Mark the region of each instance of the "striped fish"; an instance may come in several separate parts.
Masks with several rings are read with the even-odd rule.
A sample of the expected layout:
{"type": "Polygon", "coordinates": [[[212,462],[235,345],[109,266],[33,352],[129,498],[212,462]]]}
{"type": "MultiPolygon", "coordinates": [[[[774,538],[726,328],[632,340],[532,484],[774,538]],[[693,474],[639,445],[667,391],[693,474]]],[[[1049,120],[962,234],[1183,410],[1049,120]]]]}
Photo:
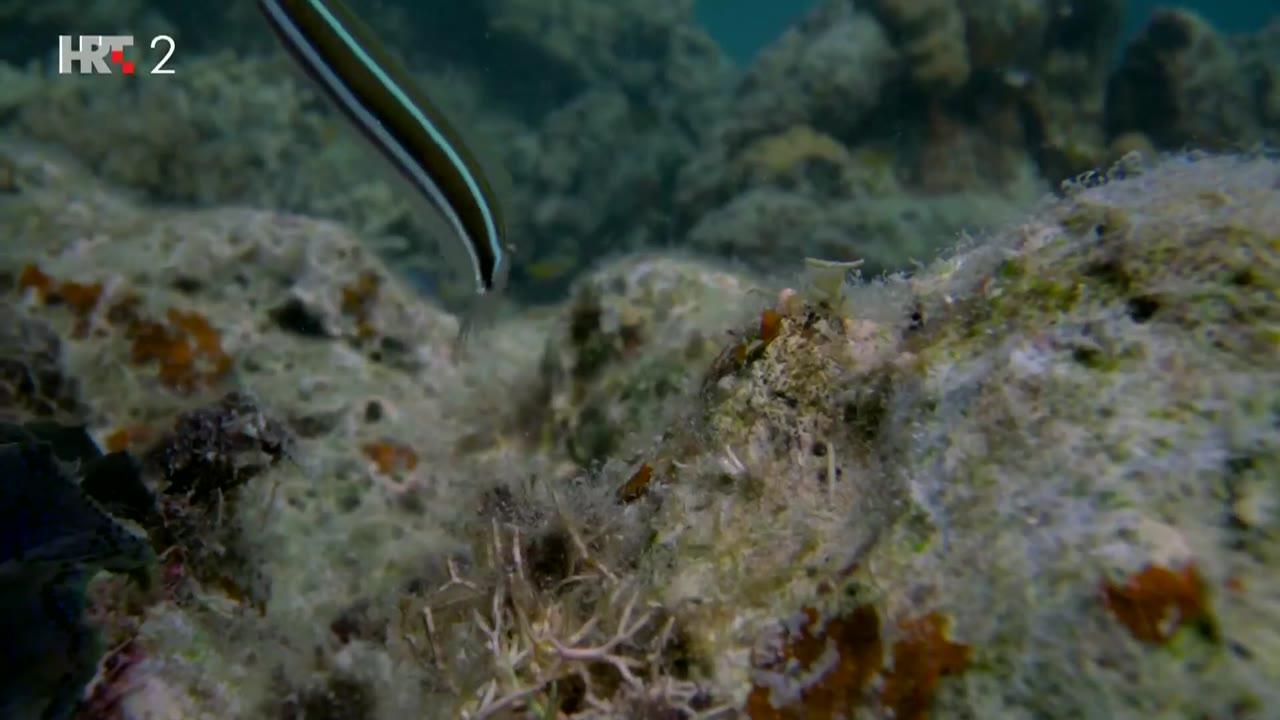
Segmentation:
{"type": "MultiPolygon", "coordinates": [[[[288,52],[390,164],[396,176],[408,183],[412,197],[426,202],[425,218],[438,224],[449,236],[442,245],[450,256],[469,270],[480,309],[487,309],[506,283],[511,250],[506,241],[504,223],[494,190],[475,157],[436,106],[415,87],[404,68],[377,43],[371,31],[340,0],[258,0],[261,9],[288,52]]],[[[474,316],[463,320],[462,331],[464,338],[474,316]]]]}

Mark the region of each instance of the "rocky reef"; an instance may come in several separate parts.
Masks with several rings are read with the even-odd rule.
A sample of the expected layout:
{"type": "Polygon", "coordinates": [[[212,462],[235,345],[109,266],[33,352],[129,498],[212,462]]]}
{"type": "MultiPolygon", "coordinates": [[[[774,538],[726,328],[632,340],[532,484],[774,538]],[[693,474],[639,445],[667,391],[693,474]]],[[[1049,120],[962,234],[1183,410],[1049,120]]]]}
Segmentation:
{"type": "Polygon", "coordinates": [[[1277,378],[1280,166],[1266,157],[1175,157],[1073,185],[1025,220],[948,254],[912,276],[863,281],[822,265],[790,289],[680,257],[636,256],[582,277],[564,307],[517,316],[477,339],[484,351],[460,357],[451,352],[455,320],[408,290],[352,232],[330,222],[251,210],[178,211],[140,204],[56,155],[11,143],[2,154],[15,186],[0,202],[5,302],[25,327],[5,349],[5,366],[47,380],[6,396],[7,411],[83,422],[103,447],[138,455],[158,516],[141,522],[160,561],[158,585],[146,592],[103,574],[86,591],[110,649],[81,704],[84,717],[529,717],[962,717],[988,714],[1264,717],[1273,703],[1277,526],[1277,378]]]}
{"type": "MultiPolygon", "coordinates": [[[[1120,0],[825,0],[749,67],[735,70],[693,18],[691,2],[489,0],[449,4],[423,24],[418,6],[378,6],[367,18],[402,53],[431,95],[510,169],[515,298],[494,326],[461,347],[436,248],[331,111],[291,75],[248,4],[210,21],[193,2],[162,14],[134,1],[95,7],[94,21],[183,36],[203,28],[176,80],[49,77],[37,50],[14,36],[0,62],[0,425],[73,428],[87,447],[77,467],[52,464],[39,441],[2,437],[5,464],[50,482],[4,488],[74,518],[48,537],[8,522],[2,581],[9,633],[30,627],[1,687],[13,713],[91,718],[714,718],[1271,717],[1280,681],[1280,545],[1280,165],[1272,151],[1280,124],[1280,25],[1229,37],[1186,10],[1159,11],[1136,38],[1120,38],[1120,0]]],[[[75,4],[0,2],[0,18],[32,29],[65,27],[75,4]]]]}
{"type": "MultiPolygon", "coordinates": [[[[524,262],[514,270],[518,293],[541,300],[560,295],[575,273],[603,255],[662,245],[672,237],[666,199],[679,167],[713,121],[732,76],[720,48],[692,20],[692,3],[616,3],[495,0],[451,9],[424,8],[426,35],[405,36],[415,10],[369,12],[368,21],[393,45],[426,48],[406,54],[420,80],[491,165],[503,165],[515,181],[503,195],[524,262]]],[[[395,266],[418,266],[441,274],[440,252],[413,217],[406,202],[386,187],[378,162],[292,71],[252,7],[242,6],[212,20],[193,9],[174,11],[161,27],[182,45],[177,82],[101,83],[95,78],[62,77],[45,83],[43,66],[0,66],[0,122],[26,137],[67,147],[94,172],[155,199],[186,204],[243,204],[286,209],[343,221],[380,245],[395,266]]],[[[62,3],[41,12],[15,7],[7,10],[15,20],[37,27],[69,23],[70,4],[62,3]]],[[[121,4],[98,22],[150,28],[142,8],[121,4]]]]}
{"type": "MultiPolygon", "coordinates": [[[[558,301],[576,277],[602,258],[675,245],[737,260],[756,270],[796,269],[803,254],[863,261],[866,274],[905,269],[951,244],[956,234],[1000,227],[1056,183],[1136,151],[1150,153],[1195,146],[1229,150],[1276,142],[1280,120],[1274,26],[1246,35],[1226,36],[1188,10],[1157,12],[1137,38],[1120,37],[1124,2],[1037,0],[823,2],[747,68],[735,69],[695,21],[691,3],[488,1],[450,8],[379,5],[365,13],[371,25],[402,53],[431,95],[513,179],[505,201],[522,260],[513,270],[513,292],[523,300],[558,301]]],[[[343,125],[291,73],[254,13],[241,6],[212,22],[195,4],[163,13],[136,3],[114,3],[95,10],[94,22],[172,33],[181,43],[181,81],[121,84],[67,76],[45,83],[41,51],[13,33],[4,36],[9,65],[0,65],[0,122],[26,137],[67,147],[99,175],[154,199],[183,204],[245,204],[335,219],[354,227],[392,263],[440,284],[439,251],[343,125]]],[[[68,23],[73,3],[7,3],[0,11],[14,26],[53,27],[68,23]]]]}

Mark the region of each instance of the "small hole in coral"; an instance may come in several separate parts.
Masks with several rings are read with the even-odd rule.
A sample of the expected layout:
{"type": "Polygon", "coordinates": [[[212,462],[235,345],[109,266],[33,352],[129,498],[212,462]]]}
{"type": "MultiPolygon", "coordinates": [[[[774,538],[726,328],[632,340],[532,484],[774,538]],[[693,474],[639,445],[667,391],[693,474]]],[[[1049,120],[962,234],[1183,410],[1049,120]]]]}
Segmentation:
{"type": "Polygon", "coordinates": [[[1243,287],[1251,286],[1257,284],[1257,277],[1253,270],[1246,268],[1238,271],[1233,274],[1231,278],[1231,283],[1236,286],[1243,287]]]}
{"type": "Polygon", "coordinates": [[[571,714],[581,711],[584,707],[584,701],[586,697],[586,685],[584,680],[576,675],[568,675],[555,681],[553,691],[557,701],[557,709],[563,714],[571,714]]]}
{"type": "Polygon", "coordinates": [[[909,331],[915,331],[921,329],[924,323],[923,312],[919,309],[914,309],[910,315],[909,319],[908,328],[909,331]]]}
{"type": "Polygon", "coordinates": [[[535,582],[541,587],[550,587],[572,574],[575,563],[571,537],[564,528],[557,528],[535,537],[526,543],[524,552],[535,582]]]}
{"type": "Polygon", "coordinates": [[[1127,304],[1128,313],[1133,320],[1138,323],[1144,323],[1150,320],[1160,308],[1160,304],[1158,300],[1150,296],[1139,296],[1130,299],[1127,304]]]}
{"type": "Polygon", "coordinates": [[[1102,359],[1102,353],[1098,350],[1094,348],[1081,347],[1073,350],[1072,355],[1073,360],[1078,363],[1087,367],[1094,368],[1098,366],[1102,359]]]}
{"type": "Polygon", "coordinates": [[[323,318],[297,298],[291,298],[280,306],[270,311],[270,316],[272,320],[280,329],[300,335],[310,337],[323,337],[327,334],[323,318]]]}
{"type": "Polygon", "coordinates": [[[175,277],[172,283],[173,288],[185,294],[192,294],[199,291],[203,288],[203,283],[197,278],[185,275],[180,275],[175,277]]]}

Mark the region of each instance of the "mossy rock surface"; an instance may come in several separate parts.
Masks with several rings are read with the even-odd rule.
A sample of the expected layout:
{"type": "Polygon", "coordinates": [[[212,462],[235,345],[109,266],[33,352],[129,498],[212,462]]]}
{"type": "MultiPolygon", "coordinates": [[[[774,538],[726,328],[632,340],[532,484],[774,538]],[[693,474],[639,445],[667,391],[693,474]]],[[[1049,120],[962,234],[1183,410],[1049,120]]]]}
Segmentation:
{"type": "MultiPolygon", "coordinates": [[[[115,647],[127,648],[125,711],[160,716],[237,718],[314,707],[386,717],[456,716],[501,707],[585,717],[650,717],[720,706],[754,717],[1266,717],[1277,685],[1280,506],[1280,304],[1280,168],[1270,158],[1172,158],[1129,178],[1070,189],[1020,224],[942,258],[913,275],[846,288],[844,296],[756,295],[748,278],[707,264],[654,255],[621,258],[580,281],[574,299],[551,314],[531,311],[470,357],[451,352],[457,322],[399,285],[355,234],[331,223],[247,210],[160,211],[116,194],[55,157],[5,148],[19,188],[0,203],[0,284],[13,315],[14,362],[60,380],[97,439],[143,452],[234,389],[289,435],[289,450],[199,517],[189,540],[202,550],[198,568],[161,551],[166,575],[156,597],[136,598],[109,584],[92,587],[115,647]],[[512,414],[544,431],[516,438],[512,414]]],[[[15,405],[61,397],[41,385],[15,405]]]]}
{"type": "Polygon", "coordinates": [[[1270,657],[1280,608],[1264,599],[1273,589],[1280,446],[1280,334],[1280,234],[1280,166],[1267,159],[1180,158],[1124,180],[1076,188],[1026,222],[907,278],[851,289],[841,309],[793,305],[767,344],[753,326],[745,331],[739,362],[718,375],[705,397],[696,441],[669,442],[652,453],[661,500],[650,567],[668,605],[682,609],[696,647],[722,684],[744,688],[752,717],[837,717],[858,707],[900,716],[931,710],[934,717],[1029,713],[1040,717],[1208,715],[1242,709],[1260,718],[1275,700],[1258,680],[1279,677],[1270,657]],[[833,665],[814,658],[827,641],[839,654],[833,665]]]}

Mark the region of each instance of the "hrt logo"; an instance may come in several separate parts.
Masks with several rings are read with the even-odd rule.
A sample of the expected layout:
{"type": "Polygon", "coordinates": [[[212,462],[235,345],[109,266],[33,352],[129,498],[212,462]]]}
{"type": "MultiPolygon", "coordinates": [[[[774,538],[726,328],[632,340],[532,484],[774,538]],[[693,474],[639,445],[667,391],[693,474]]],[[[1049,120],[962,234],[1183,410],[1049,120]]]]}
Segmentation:
{"type": "Polygon", "coordinates": [[[124,60],[124,49],[134,45],[133,36],[119,35],[80,36],[78,49],[72,47],[72,36],[62,34],[59,38],[59,74],[71,74],[73,65],[77,65],[79,74],[113,74],[107,59],[127,75],[135,74],[135,62],[124,60]]]}
{"type": "MultiPolygon", "coordinates": [[[[137,70],[136,62],[125,58],[125,49],[133,47],[134,39],[132,35],[78,35],[78,47],[73,46],[73,36],[61,35],[59,41],[58,74],[115,74],[117,68],[123,75],[133,75],[137,70]]],[[[149,48],[154,49],[159,42],[168,43],[168,48],[163,58],[151,69],[150,74],[174,74],[174,70],[164,68],[177,45],[169,35],[158,35],[153,38],[149,48]]]]}

